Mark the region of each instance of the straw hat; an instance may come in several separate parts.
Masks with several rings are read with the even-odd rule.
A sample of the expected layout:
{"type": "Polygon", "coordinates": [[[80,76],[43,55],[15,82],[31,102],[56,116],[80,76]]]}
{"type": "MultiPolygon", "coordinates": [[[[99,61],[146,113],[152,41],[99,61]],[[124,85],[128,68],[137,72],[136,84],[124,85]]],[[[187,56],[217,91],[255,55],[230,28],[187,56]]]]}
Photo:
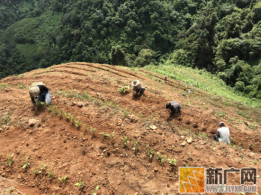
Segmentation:
{"type": "Polygon", "coordinates": [[[141,88],[141,84],[139,80],[135,80],[132,82],[132,86],[141,88]]]}
{"type": "Polygon", "coordinates": [[[38,86],[33,86],[31,87],[30,88],[29,93],[31,97],[35,97],[39,95],[40,94],[40,90],[38,86]]]}

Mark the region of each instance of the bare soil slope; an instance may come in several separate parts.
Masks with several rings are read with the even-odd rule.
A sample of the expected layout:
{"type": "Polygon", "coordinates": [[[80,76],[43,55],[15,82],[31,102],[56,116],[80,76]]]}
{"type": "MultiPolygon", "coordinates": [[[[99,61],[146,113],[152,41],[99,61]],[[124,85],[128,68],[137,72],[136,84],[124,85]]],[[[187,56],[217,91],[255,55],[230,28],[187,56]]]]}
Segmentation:
{"type": "MultiPolygon", "coordinates": [[[[41,194],[92,194],[95,187],[100,186],[96,193],[101,195],[114,194],[177,194],[179,185],[178,168],[186,166],[197,167],[233,167],[237,168],[248,167],[257,167],[260,175],[261,168],[260,161],[261,141],[260,128],[261,113],[259,109],[248,107],[238,103],[226,100],[221,97],[211,95],[193,87],[190,97],[184,89],[184,85],[176,81],[165,81],[161,76],[142,70],[137,73],[131,71],[126,68],[99,64],[83,63],[69,63],[55,66],[45,69],[35,70],[22,75],[9,77],[1,80],[0,113],[0,194],[11,193],[32,195],[41,194]],[[52,97],[52,105],[48,108],[41,108],[37,112],[31,111],[32,106],[28,91],[28,86],[35,81],[43,81],[50,90],[52,97]],[[213,135],[217,130],[220,121],[224,121],[230,129],[235,146],[228,146],[213,141],[213,135]],[[132,93],[121,94],[118,89],[123,86],[130,85],[133,79],[139,79],[146,88],[146,97],[133,98],[132,93]],[[164,106],[171,100],[179,102],[183,108],[180,116],[174,118],[169,116],[169,112],[164,106]],[[156,159],[158,152],[167,157],[166,162],[162,163],[156,159]],[[7,157],[14,153],[12,165],[7,164],[7,157]],[[75,115],[75,121],[67,120],[65,114],[75,115]],[[176,166],[170,166],[168,159],[177,159],[176,166]],[[153,149],[153,159],[149,158],[148,152],[149,148],[153,149]],[[138,152],[133,151],[135,141],[138,141],[138,152]],[[74,185],[81,180],[83,184],[83,189],[74,185]],[[27,156],[29,165],[22,169],[27,156]],[[122,137],[126,137],[129,142],[125,146],[122,137]],[[82,122],[79,128],[75,126],[80,119],[82,122]],[[66,175],[66,182],[58,180],[66,175]],[[41,171],[41,163],[46,166],[41,171]],[[109,136],[102,136],[102,131],[109,136]],[[62,110],[62,117],[58,116],[62,110]],[[192,143],[188,140],[192,136],[192,143]],[[113,138],[110,136],[114,132],[113,138]]],[[[236,179],[236,175],[232,176],[231,182],[236,179]]]]}

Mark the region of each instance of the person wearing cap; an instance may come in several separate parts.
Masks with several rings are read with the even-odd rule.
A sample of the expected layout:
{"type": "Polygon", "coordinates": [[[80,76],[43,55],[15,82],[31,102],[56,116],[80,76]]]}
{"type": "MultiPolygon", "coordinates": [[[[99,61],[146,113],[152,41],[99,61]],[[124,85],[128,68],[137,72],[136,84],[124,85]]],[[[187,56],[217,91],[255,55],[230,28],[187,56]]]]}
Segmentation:
{"type": "Polygon", "coordinates": [[[50,93],[48,88],[43,85],[40,84],[40,85],[31,86],[29,90],[29,95],[30,93],[31,100],[34,106],[34,109],[37,110],[36,103],[35,99],[37,99],[37,102],[44,102],[48,105],[52,104],[51,103],[51,98],[50,93]]]}
{"type": "Polygon", "coordinates": [[[225,126],[224,122],[220,122],[219,126],[221,127],[217,130],[217,133],[219,134],[214,134],[214,139],[219,142],[223,142],[229,144],[230,144],[230,133],[229,128],[225,126]]]}
{"type": "Polygon", "coordinates": [[[139,80],[134,80],[132,83],[133,89],[133,93],[135,91],[134,95],[144,95],[145,90],[145,86],[144,88],[139,80]]]}
{"type": "Polygon", "coordinates": [[[180,104],[174,101],[170,101],[167,105],[166,103],[166,109],[170,109],[171,110],[171,114],[176,114],[180,113],[181,108],[180,104]]]}

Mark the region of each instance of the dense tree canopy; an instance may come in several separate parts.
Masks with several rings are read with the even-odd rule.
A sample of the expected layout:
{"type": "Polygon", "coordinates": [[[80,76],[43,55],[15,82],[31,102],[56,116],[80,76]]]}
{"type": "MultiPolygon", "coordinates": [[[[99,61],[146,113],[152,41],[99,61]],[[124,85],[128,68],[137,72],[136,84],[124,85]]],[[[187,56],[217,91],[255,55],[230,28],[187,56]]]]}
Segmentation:
{"type": "Polygon", "coordinates": [[[129,66],[144,66],[151,63],[156,64],[163,63],[167,60],[177,64],[205,69],[217,75],[236,90],[253,97],[261,98],[261,0],[255,0],[117,0],[26,0],[22,1],[16,0],[1,0],[0,5],[0,78],[12,74],[20,73],[37,68],[47,67],[54,64],[71,61],[84,61],[129,66]]]}

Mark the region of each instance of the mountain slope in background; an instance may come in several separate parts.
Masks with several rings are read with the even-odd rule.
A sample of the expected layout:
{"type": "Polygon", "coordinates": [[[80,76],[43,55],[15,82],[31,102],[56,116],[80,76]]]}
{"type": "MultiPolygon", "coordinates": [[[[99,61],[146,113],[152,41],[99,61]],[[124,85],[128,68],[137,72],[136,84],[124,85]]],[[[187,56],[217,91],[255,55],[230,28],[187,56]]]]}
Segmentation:
{"type": "Polygon", "coordinates": [[[177,0],[169,1],[157,0],[153,1],[145,0],[126,1],[122,0],[105,1],[99,0],[65,0],[61,1],[55,0],[32,0],[12,1],[2,0],[0,6],[0,77],[15,74],[64,62],[79,61],[102,63],[130,66],[144,66],[150,64],[158,65],[167,63],[178,64],[195,68],[205,69],[221,78],[237,91],[243,93],[251,98],[261,98],[261,66],[260,62],[261,42],[261,33],[260,20],[261,4],[260,0],[231,0],[227,1],[219,0],[177,0]]]}

